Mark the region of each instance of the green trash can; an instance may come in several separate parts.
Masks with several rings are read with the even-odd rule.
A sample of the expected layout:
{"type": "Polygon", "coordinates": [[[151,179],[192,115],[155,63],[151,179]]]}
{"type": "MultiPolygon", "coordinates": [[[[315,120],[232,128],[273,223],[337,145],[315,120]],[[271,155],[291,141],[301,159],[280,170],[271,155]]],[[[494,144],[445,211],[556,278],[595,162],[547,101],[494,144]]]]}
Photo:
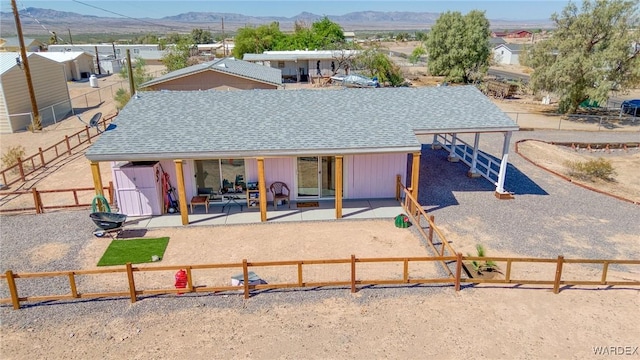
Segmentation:
{"type": "Polygon", "coordinates": [[[410,225],[409,219],[407,215],[403,214],[400,214],[395,217],[395,226],[399,228],[408,228],[410,225]]]}

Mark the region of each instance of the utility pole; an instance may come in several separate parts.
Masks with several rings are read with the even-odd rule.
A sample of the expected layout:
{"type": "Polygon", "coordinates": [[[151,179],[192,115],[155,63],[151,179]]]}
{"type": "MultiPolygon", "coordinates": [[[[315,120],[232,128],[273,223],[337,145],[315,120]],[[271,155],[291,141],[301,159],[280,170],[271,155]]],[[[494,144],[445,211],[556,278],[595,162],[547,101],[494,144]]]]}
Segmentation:
{"type": "Polygon", "coordinates": [[[68,32],[70,40],[70,43],[73,47],[73,42],[70,30],[68,27],[68,32]]]}
{"type": "Polygon", "coordinates": [[[100,63],[98,51],[98,47],[96,46],[94,47],[96,56],[96,62],[98,74],[101,74],[100,63]]]}
{"type": "Polygon", "coordinates": [[[28,60],[26,49],[24,42],[20,20],[15,0],[11,0],[12,9],[14,14],[15,23],[16,23],[17,34],[19,41],[23,67],[25,72],[27,84],[31,102],[33,117],[33,130],[42,130],[42,125],[38,108],[31,76],[28,60]]]}
{"type": "Polygon", "coordinates": [[[224,19],[222,16],[222,34],[223,54],[225,58],[226,56],[226,44],[225,40],[224,23],[224,19]]]}
{"type": "Polygon", "coordinates": [[[126,55],[128,74],[129,78],[130,94],[132,98],[134,97],[135,93],[135,87],[134,83],[132,67],[130,53],[130,49],[126,49],[126,55]]]}

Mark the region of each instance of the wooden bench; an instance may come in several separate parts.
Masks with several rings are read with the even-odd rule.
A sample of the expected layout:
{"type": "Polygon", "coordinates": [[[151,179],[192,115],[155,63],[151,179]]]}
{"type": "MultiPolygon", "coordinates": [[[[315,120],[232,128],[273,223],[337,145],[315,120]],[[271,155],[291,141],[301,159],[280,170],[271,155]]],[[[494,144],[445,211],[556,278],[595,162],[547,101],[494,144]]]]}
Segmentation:
{"type": "Polygon", "coordinates": [[[191,213],[193,213],[193,206],[196,205],[204,205],[206,213],[208,213],[209,205],[209,197],[207,196],[193,196],[191,200],[190,205],[191,213]]]}

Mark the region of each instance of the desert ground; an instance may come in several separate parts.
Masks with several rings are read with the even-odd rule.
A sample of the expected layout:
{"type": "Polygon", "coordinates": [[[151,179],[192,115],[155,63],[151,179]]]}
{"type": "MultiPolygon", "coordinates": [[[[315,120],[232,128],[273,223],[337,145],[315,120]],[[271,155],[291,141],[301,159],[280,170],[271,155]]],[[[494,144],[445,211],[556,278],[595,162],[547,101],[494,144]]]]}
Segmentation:
{"type": "MultiPolygon", "coordinates": [[[[45,358],[85,359],[90,358],[247,358],[255,359],[402,358],[582,359],[603,357],[594,353],[594,346],[621,348],[637,356],[640,294],[636,288],[594,288],[566,287],[558,296],[545,287],[519,287],[473,286],[456,293],[451,287],[422,289],[362,289],[353,295],[346,289],[312,291],[281,298],[276,294],[259,294],[247,300],[235,295],[147,299],[131,304],[126,300],[109,300],[115,310],[103,314],[73,313],[75,304],[70,303],[22,309],[35,319],[28,324],[13,322],[15,315],[2,308],[0,353],[4,359],[45,358]],[[47,319],[47,312],[69,312],[68,316],[47,319]],[[229,306],[218,305],[224,301],[231,302],[229,306]]],[[[171,241],[162,264],[175,264],[238,261],[241,257],[253,260],[281,260],[284,252],[293,259],[381,256],[429,256],[429,251],[411,231],[396,228],[384,221],[347,221],[327,223],[264,224],[223,227],[166,228],[146,231],[145,237],[170,236],[171,241]],[[279,239],[276,244],[258,239],[279,239]]],[[[79,153],[51,166],[46,175],[33,179],[25,186],[51,188],[92,185],[88,161],[79,153]]],[[[3,154],[10,145],[23,144],[28,154],[63,139],[64,135],[82,128],[80,121],[69,119],[37,133],[21,133],[0,136],[3,154]]],[[[637,175],[640,159],[636,153],[619,152],[606,157],[614,162],[618,173],[616,183],[599,183],[590,185],[638,199],[640,191],[637,175]]],[[[577,152],[553,145],[528,142],[521,145],[521,153],[560,173],[565,159],[583,159],[602,154],[577,152]]],[[[69,246],[54,239],[22,255],[31,263],[45,265],[69,254],[69,246]]],[[[92,269],[108,244],[106,239],[89,238],[78,256],[84,259],[83,268],[92,269]]],[[[173,281],[170,273],[168,277],[140,278],[147,286],[163,286],[173,281]]],[[[313,270],[309,275],[336,278],[344,275],[337,268],[313,270]]],[[[108,279],[87,281],[86,285],[98,289],[111,285],[108,279]]],[[[208,284],[225,282],[227,278],[211,274],[201,280],[208,284]]],[[[284,276],[272,268],[259,274],[266,278],[284,276]]],[[[437,268],[427,266],[414,270],[421,273],[437,273],[437,268]]],[[[107,166],[102,166],[103,181],[108,182],[112,176],[107,166]]],[[[612,272],[613,278],[633,278],[639,275],[612,272]]],[[[381,270],[391,273],[397,269],[390,267],[381,270]]],[[[521,110],[514,101],[507,104],[521,110]]],[[[513,257],[519,254],[493,254],[513,257]]],[[[548,121],[540,114],[539,122],[548,121]]]]}

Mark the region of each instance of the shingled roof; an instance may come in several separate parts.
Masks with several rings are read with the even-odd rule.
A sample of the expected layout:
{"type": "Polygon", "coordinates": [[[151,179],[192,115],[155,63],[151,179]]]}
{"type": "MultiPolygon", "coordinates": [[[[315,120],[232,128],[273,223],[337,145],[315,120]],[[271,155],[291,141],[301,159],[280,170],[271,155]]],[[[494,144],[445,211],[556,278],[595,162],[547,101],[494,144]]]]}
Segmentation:
{"type": "Polygon", "coordinates": [[[368,153],[420,151],[421,146],[415,134],[488,131],[518,131],[518,126],[472,85],[456,87],[317,90],[179,91],[144,92],[129,102],[114,121],[115,129],[107,131],[87,150],[86,157],[93,161],[128,161],[249,157],[263,156],[338,155],[368,153]]]}
{"type": "Polygon", "coordinates": [[[146,82],[141,85],[142,88],[155,85],[182,77],[188,76],[205,71],[212,71],[230,74],[246,78],[265,83],[282,86],[282,78],[281,71],[278,69],[267,67],[249,62],[229,57],[215,60],[177,70],[161,76],[150,81],[146,82]]]}

